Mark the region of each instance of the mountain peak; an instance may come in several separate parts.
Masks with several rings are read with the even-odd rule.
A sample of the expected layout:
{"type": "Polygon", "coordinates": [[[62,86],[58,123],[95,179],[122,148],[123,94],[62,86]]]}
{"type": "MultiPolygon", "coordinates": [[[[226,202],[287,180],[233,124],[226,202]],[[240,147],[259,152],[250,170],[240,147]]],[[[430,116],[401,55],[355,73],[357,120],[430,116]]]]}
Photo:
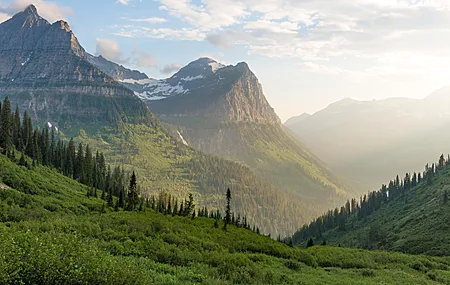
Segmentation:
{"type": "Polygon", "coordinates": [[[28,6],[27,7],[23,12],[24,12],[30,15],[31,14],[33,14],[38,15],[37,8],[32,4],[28,6]]]}
{"type": "Polygon", "coordinates": [[[34,5],[30,5],[24,10],[16,14],[9,20],[1,24],[3,25],[7,23],[9,23],[9,28],[11,28],[11,24],[13,27],[30,28],[37,26],[42,26],[49,25],[48,21],[44,19],[38,14],[37,9],[34,5]]]}

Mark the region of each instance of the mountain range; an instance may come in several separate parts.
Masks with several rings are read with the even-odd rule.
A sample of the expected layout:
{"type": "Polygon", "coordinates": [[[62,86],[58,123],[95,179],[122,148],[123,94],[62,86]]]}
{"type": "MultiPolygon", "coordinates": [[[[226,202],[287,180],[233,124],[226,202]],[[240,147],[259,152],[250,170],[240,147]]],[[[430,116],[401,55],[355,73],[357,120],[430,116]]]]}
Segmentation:
{"type": "Polygon", "coordinates": [[[319,158],[329,165],[331,169],[351,179],[364,191],[371,189],[376,189],[385,181],[391,179],[393,174],[411,172],[421,170],[424,161],[430,161],[442,154],[450,151],[450,136],[446,130],[450,124],[450,112],[447,108],[450,104],[450,87],[445,87],[422,99],[394,98],[381,100],[365,101],[359,101],[348,98],[332,104],[326,108],[297,122],[295,118],[287,121],[286,126],[296,134],[302,142],[306,143],[319,158]]]}
{"type": "Polygon", "coordinates": [[[246,164],[258,174],[285,189],[312,203],[317,203],[317,207],[323,210],[349,196],[349,191],[327,168],[327,167],[300,143],[281,125],[281,121],[265,97],[262,87],[257,78],[245,62],[234,65],[226,65],[209,58],[201,58],[190,63],[169,78],[158,80],[143,85],[134,83],[135,94],[141,98],[164,124],[167,130],[181,142],[204,152],[246,164]],[[138,85],[141,90],[137,90],[138,85]]]}
{"type": "Polygon", "coordinates": [[[52,24],[41,17],[32,5],[0,25],[0,98],[8,96],[13,104],[28,112],[37,124],[57,127],[60,137],[90,144],[92,148],[105,152],[111,163],[142,174],[140,184],[144,195],[166,191],[180,197],[192,192],[200,204],[213,208],[224,207],[220,201],[225,189],[231,187],[236,195],[234,202],[237,210],[264,231],[275,235],[288,233],[330,206],[341,202],[349,195],[335,176],[303,146],[286,133],[273,109],[266,100],[259,82],[246,63],[240,63],[235,66],[225,66],[205,57],[193,62],[168,79],[155,80],[138,71],[133,71],[109,61],[100,56],[93,56],[84,50],[66,22],[58,21],[52,24]],[[158,115],[158,120],[150,110],[158,115]]]}

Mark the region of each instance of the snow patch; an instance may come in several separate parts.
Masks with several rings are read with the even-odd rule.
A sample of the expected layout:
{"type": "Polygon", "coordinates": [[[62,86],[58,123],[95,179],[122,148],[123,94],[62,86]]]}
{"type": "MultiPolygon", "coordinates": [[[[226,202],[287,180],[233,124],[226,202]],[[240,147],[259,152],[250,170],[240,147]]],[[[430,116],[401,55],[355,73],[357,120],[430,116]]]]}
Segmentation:
{"type": "Polygon", "coordinates": [[[197,76],[193,76],[195,77],[190,76],[183,78],[179,79],[182,81],[191,81],[205,78],[205,76],[203,75],[199,75],[197,76]]]}
{"type": "Polygon", "coordinates": [[[23,66],[30,60],[31,56],[33,53],[34,52],[31,52],[27,59],[22,63],[20,64],[23,66]]]}
{"type": "Polygon", "coordinates": [[[216,71],[225,67],[226,67],[226,66],[220,63],[216,62],[211,62],[207,65],[211,66],[213,72],[217,72],[216,71]]]}
{"type": "Polygon", "coordinates": [[[188,146],[188,143],[187,142],[178,130],[177,131],[177,132],[180,138],[184,145],[188,146]]]}
{"type": "Polygon", "coordinates": [[[124,79],[119,82],[133,84],[141,84],[139,85],[150,84],[154,83],[158,80],[152,79],[143,79],[137,80],[129,78],[130,79],[124,79]]]}

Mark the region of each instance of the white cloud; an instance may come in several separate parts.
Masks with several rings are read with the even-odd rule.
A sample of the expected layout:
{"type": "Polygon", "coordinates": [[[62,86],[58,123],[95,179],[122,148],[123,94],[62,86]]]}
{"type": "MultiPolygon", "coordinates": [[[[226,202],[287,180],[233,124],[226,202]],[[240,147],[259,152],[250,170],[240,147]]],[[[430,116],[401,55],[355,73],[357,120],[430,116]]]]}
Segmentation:
{"type": "Polygon", "coordinates": [[[133,22],[143,22],[152,24],[156,24],[163,23],[167,22],[167,19],[156,17],[151,17],[147,18],[126,18],[124,19],[133,22]]]}
{"type": "Polygon", "coordinates": [[[111,39],[96,38],[96,55],[101,55],[107,59],[116,63],[127,65],[131,65],[137,67],[143,68],[154,67],[157,63],[157,59],[149,53],[142,49],[138,47],[134,47],[128,58],[122,51],[119,45],[116,41],[111,39]]]}
{"type": "Polygon", "coordinates": [[[73,10],[69,7],[63,5],[48,1],[40,0],[15,0],[5,4],[0,3],[0,13],[4,15],[5,14],[11,16],[23,10],[31,4],[35,5],[40,15],[51,22],[54,22],[58,20],[67,20],[67,16],[73,14],[73,10]]]}
{"type": "Polygon", "coordinates": [[[181,69],[181,65],[177,64],[169,64],[160,69],[160,72],[164,74],[169,74],[174,73],[181,69]]]}
{"type": "Polygon", "coordinates": [[[118,43],[113,40],[109,39],[96,38],[96,55],[101,55],[107,59],[114,62],[121,64],[124,64],[129,63],[130,59],[125,57],[118,44],[118,43]]]}
{"type": "Polygon", "coordinates": [[[128,5],[131,1],[132,0],[117,0],[116,2],[121,4],[124,5],[128,5]]]}
{"type": "Polygon", "coordinates": [[[5,13],[0,13],[0,23],[4,22],[5,21],[11,17],[7,14],[5,13]]]}
{"type": "Polygon", "coordinates": [[[157,63],[157,61],[155,57],[154,57],[149,53],[139,48],[135,47],[132,52],[132,54],[131,63],[135,66],[143,68],[154,67],[157,63]]]}
{"type": "Polygon", "coordinates": [[[293,58],[306,64],[301,68],[318,73],[333,75],[340,73],[359,79],[369,76],[384,76],[393,72],[423,74],[423,70],[435,75],[447,74],[450,69],[450,64],[445,60],[438,60],[450,54],[450,2],[446,0],[329,0],[300,1],[296,0],[200,0],[196,1],[178,0],[155,0],[160,3],[159,10],[168,17],[174,17],[184,22],[182,28],[174,26],[153,29],[136,25],[121,26],[114,34],[131,37],[147,37],[170,40],[187,41],[207,41],[215,47],[229,49],[238,44],[247,50],[248,54],[276,58],[293,58]],[[388,62],[393,58],[399,58],[396,62],[388,62]],[[419,65],[418,58],[425,59],[419,65]]]}

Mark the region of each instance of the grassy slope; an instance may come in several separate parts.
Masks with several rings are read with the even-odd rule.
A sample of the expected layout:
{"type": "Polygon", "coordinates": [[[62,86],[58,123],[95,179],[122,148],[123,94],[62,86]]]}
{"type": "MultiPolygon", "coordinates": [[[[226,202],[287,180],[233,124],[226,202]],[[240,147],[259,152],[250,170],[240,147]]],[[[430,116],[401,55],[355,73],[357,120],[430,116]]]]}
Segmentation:
{"type": "Polygon", "coordinates": [[[450,191],[450,172],[448,168],[439,173],[430,186],[424,182],[409,191],[406,197],[402,197],[383,205],[380,209],[367,218],[359,220],[354,216],[349,218],[346,227],[347,231],[341,231],[335,230],[325,233],[324,237],[329,244],[353,247],[359,247],[373,249],[385,249],[417,254],[421,253],[435,255],[450,255],[450,240],[449,236],[450,212],[450,202],[443,204],[444,190],[450,191]]]}
{"type": "Polygon", "coordinates": [[[1,192],[0,253],[0,284],[24,283],[32,284],[250,284],[445,284],[450,282],[450,259],[421,256],[409,256],[404,254],[325,247],[315,247],[305,250],[289,247],[247,230],[230,227],[228,232],[213,227],[214,220],[203,218],[193,219],[160,215],[149,210],[140,213],[114,212],[106,208],[104,214],[97,210],[104,202],[85,196],[85,187],[43,166],[30,170],[17,166],[0,155],[1,192]],[[31,211],[40,212],[42,215],[30,215],[31,211]],[[58,205],[48,210],[45,205],[58,205]],[[13,214],[22,211],[27,215],[13,214]],[[16,188],[5,188],[5,184],[16,188]]]}
{"type": "Polygon", "coordinates": [[[166,126],[175,134],[177,129],[181,129],[184,137],[193,147],[205,152],[219,155],[228,159],[242,162],[248,165],[257,173],[282,188],[299,195],[310,202],[316,203],[321,212],[340,203],[349,195],[348,191],[326,167],[300,143],[281,127],[276,126],[251,123],[233,123],[215,122],[209,119],[205,123],[205,119],[193,118],[161,117],[160,119],[173,126],[166,126]]]}
{"type": "Polygon", "coordinates": [[[212,156],[206,156],[198,151],[183,145],[160,129],[151,128],[144,125],[124,125],[122,134],[115,134],[112,129],[103,129],[94,134],[87,135],[84,131],[65,135],[76,135],[76,140],[88,143],[95,149],[102,150],[111,164],[119,164],[137,171],[143,191],[149,193],[157,193],[161,191],[167,191],[185,199],[188,193],[193,193],[200,206],[206,206],[210,209],[221,208],[226,204],[224,194],[227,188],[232,188],[234,207],[239,214],[246,215],[251,223],[257,225],[264,233],[270,233],[274,236],[289,234],[314,216],[315,212],[298,196],[281,190],[266,180],[256,175],[246,166],[212,156]]]}

